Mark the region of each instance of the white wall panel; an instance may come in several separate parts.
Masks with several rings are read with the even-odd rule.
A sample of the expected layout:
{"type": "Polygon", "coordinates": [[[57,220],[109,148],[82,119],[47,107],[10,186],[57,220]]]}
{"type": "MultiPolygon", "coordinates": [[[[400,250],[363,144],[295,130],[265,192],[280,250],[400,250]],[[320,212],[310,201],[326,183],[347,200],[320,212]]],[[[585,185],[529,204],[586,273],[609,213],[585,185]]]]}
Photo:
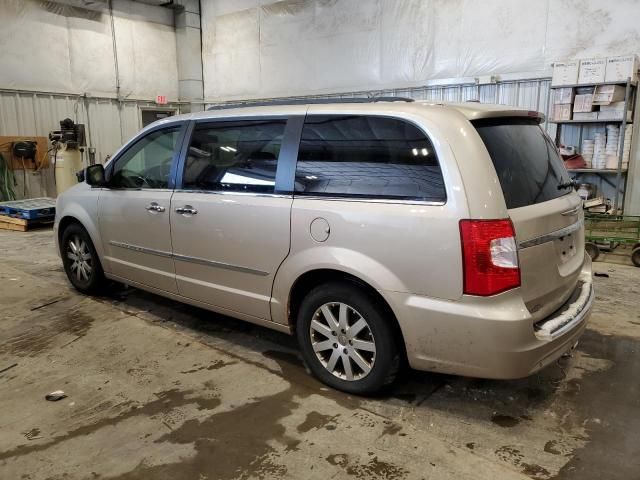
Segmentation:
{"type": "MultiPolygon", "coordinates": [[[[286,0],[277,2],[262,0],[212,0],[202,3],[203,60],[205,73],[205,97],[210,100],[223,100],[318,94],[340,91],[368,90],[422,85],[431,80],[526,73],[532,77],[549,77],[552,62],[572,58],[638,53],[640,42],[640,2],[636,0],[607,1],[603,0],[405,0],[286,0]]],[[[532,93],[507,90],[498,93],[497,101],[532,104],[533,98],[514,98],[532,93]]]]}
{"type": "MultiPolygon", "coordinates": [[[[116,96],[115,67],[110,17],[107,11],[102,12],[75,8],[53,2],[30,0],[1,0],[0,5],[0,17],[2,24],[0,31],[0,88],[77,93],[88,92],[95,96],[116,96]]],[[[114,22],[123,97],[151,99],[157,94],[162,94],[173,100],[178,98],[176,41],[172,10],[123,0],[116,0],[114,4],[114,22]]]]}

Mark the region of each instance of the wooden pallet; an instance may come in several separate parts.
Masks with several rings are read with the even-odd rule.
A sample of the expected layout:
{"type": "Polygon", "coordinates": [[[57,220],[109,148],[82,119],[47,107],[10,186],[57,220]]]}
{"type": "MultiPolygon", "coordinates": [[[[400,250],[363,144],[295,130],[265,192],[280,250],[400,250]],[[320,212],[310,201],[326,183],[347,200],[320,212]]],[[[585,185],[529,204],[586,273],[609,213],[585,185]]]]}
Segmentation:
{"type": "Polygon", "coordinates": [[[0,230],[8,230],[25,232],[33,229],[51,227],[54,221],[54,217],[43,218],[36,220],[29,220],[21,218],[18,218],[6,215],[0,215],[0,230]]]}

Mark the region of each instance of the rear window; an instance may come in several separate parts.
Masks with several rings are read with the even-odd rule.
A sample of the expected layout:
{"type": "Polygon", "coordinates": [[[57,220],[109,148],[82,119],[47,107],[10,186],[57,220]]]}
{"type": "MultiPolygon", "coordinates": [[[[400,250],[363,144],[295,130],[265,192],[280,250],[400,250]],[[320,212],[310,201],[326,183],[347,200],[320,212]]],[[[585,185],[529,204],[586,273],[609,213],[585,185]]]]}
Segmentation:
{"type": "Polygon", "coordinates": [[[302,133],[296,170],[295,192],[299,194],[361,198],[399,199],[444,202],[446,197],[442,174],[433,145],[424,133],[414,125],[400,119],[371,116],[347,115],[343,116],[329,115],[310,116],[306,119],[302,133]]]}
{"type": "Polygon", "coordinates": [[[501,118],[481,120],[473,122],[491,157],[503,191],[507,208],[517,208],[545,202],[568,194],[573,188],[569,183],[569,176],[555,146],[536,121],[532,119],[501,118]]]}

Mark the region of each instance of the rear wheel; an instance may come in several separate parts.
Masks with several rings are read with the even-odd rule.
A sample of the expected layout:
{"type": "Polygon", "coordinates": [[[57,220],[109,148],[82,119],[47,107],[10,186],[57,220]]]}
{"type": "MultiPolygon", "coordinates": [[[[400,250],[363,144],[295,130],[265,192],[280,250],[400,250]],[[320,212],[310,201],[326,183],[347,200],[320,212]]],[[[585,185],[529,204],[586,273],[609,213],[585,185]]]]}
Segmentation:
{"type": "Polygon", "coordinates": [[[312,290],[304,299],[299,310],[297,322],[297,336],[306,363],[314,375],[327,385],[337,389],[356,394],[372,393],[393,382],[400,366],[400,356],[395,336],[386,311],[377,301],[356,285],[346,282],[336,282],[322,285],[312,290]]]}
{"type": "Polygon", "coordinates": [[[640,267],[640,246],[634,248],[631,255],[631,259],[633,263],[636,267],[640,267]]]}
{"type": "Polygon", "coordinates": [[[85,294],[96,294],[105,283],[105,277],[98,257],[92,242],[88,234],[84,228],[78,224],[71,224],[64,231],[62,235],[61,246],[61,254],[65,271],[69,280],[76,289],[85,294]]]}
{"type": "Polygon", "coordinates": [[[585,243],[585,249],[593,261],[594,261],[599,257],[600,251],[599,247],[594,243],[590,242],[586,242],[588,243],[585,243]]]}

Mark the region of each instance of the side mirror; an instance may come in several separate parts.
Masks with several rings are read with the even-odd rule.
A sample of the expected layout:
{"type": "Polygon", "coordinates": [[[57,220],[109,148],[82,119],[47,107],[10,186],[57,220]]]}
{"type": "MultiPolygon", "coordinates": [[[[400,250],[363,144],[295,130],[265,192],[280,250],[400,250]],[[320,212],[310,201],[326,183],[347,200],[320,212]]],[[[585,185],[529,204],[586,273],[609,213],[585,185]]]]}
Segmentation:
{"type": "Polygon", "coordinates": [[[96,164],[87,167],[85,173],[85,178],[88,185],[92,186],[101,187],[106,185],[105,172],[103,164],[96,164]]]}

